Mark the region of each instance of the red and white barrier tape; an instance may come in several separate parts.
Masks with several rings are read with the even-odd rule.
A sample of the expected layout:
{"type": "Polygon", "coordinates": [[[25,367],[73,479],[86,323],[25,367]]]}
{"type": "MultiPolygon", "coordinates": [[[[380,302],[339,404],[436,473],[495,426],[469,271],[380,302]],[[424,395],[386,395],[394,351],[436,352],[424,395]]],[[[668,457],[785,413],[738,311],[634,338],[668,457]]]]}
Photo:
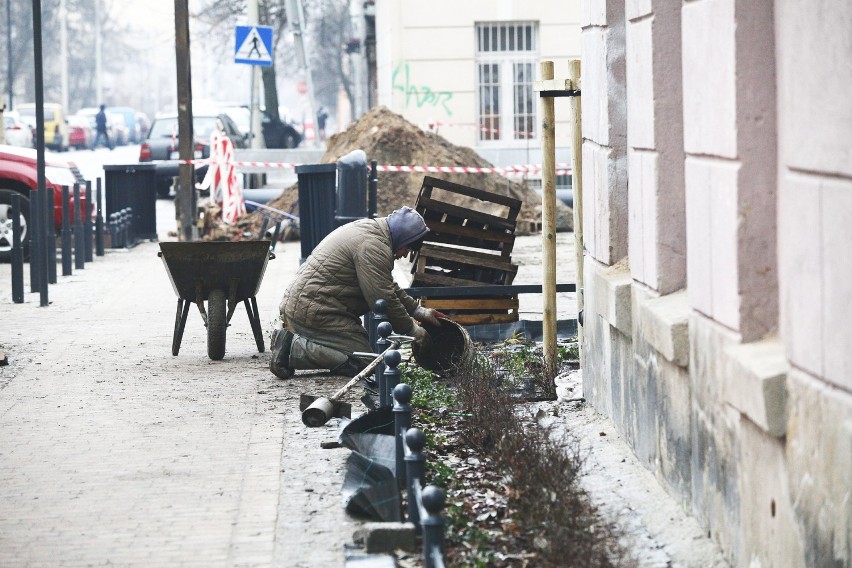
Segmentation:
{"type": "MultiPolygon", "coordinates": [[[[414,166],[392,165],[378,165],[376,170],[386,172],[423,173],[495,173],[506,175],[538,174],[542,171],[542,164],[531,164],[527,165],[516,165],[504,167],[479,167],[457,166],[414,166]]],[[[230,163],[237,167],[251,167],[277,169],[292,169],[303,164],[294,163],[239,161],[230,163]]],[[[570,163],[559,163],[555,164],[557,175],[568,175],[572,172],[570,163]]],[[[213,160],[180,160],[181,163],[192,163],[198,165],[213,164],[213,160]]]]}

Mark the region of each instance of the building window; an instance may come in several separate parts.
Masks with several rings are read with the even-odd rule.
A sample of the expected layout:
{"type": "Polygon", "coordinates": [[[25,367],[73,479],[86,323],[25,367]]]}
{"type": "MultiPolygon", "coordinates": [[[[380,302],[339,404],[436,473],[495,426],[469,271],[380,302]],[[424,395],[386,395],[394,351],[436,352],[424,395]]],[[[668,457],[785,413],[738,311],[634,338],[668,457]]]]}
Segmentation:
{"type": "Polygon", "coordinates": [[[535,23],[477,23],[477,81],[479,141],[510,140],[524,140],[536,137],[537,107],[533,94],[534,64],[537,59],[537,28],[535,23]]]}

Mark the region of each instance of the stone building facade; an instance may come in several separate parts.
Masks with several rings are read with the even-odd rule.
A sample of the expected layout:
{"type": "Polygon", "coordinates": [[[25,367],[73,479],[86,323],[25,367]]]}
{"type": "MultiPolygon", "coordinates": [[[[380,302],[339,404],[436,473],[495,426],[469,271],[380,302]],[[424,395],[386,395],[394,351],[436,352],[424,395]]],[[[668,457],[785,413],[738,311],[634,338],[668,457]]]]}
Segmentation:
{"type": "Polygon", "coordinates": [[[702,524],[737,566],[849,566],[852,562],[852,187],[852,3],[824,0],[581,0],[585,281],[584,385],[588,401],[616,424],[642,461],[702,524]]]}

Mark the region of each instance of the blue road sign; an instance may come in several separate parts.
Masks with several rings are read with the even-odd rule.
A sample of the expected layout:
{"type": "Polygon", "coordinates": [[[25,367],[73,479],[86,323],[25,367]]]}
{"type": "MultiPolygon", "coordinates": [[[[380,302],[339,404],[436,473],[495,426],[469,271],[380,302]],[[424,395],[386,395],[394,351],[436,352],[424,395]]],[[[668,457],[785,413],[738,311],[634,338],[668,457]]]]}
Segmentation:
{"type": "Polygon", "coordinates": [[[268,66],[272,66],[272,47],[273,31],[271,27],[267,26],[236,26],[235,33],[236,38],[235,45],[235,63],[240,63],[253,65],[268,66]]]}

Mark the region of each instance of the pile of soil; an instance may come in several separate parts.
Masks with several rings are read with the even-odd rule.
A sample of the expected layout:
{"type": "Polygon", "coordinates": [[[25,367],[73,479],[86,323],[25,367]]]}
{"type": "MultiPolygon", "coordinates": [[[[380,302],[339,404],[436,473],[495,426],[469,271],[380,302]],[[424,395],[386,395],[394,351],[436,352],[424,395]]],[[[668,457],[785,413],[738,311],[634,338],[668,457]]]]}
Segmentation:
{"type": "MultiPolygon", "coordinates": [[[[330,137],[327,142],[327,149],[320,163],[335,163],[339,158],[356,149],[364,150],[369,161],[375,160],[381,165],[426,166],[461,166],[489,168],[494,166],[468,147],[454,145],[439,135],[425,131],[382,105],[372,109],[344,131],[330,137]]],[[[425,174],[431,176],[494,193],[513,197],[522,201],[516,234],[527,234],[540,230],[541,210],[541,198],[533,189],[499,174],[433,173],[379,172],[377,211],[379,216],[385,216],[403,205],[414,207],[425,174]]],[[[258,234],[264,218],[256,212],[242,217],[235,227],[227,228],[217,224],[209,228],[208,238],[241,238],[248,233],[258,234]]],[[[298,186],[294,185],[283,190],[281,195],[268,203],[270,207],[298,215],[298,186]]],[[[557,200],[557,231],[570,231],[573,227],[572,210],[557,200]]],[[[441,199],[460,206],[481,209],[481,201],[453,194],[441,199]]]]}

